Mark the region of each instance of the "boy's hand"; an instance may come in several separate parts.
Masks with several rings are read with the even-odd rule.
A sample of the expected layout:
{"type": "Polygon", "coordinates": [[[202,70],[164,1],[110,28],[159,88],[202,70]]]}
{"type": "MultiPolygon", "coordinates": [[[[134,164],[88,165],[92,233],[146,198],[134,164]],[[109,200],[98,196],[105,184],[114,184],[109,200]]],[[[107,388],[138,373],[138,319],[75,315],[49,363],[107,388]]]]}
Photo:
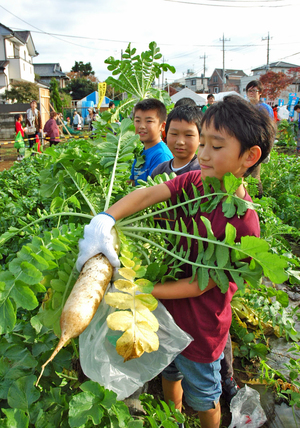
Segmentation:
{"type": "Polygon", "coordinates": [[[120,267],[120,262],[113,246],[113,238],[111,234],[111,230],[115,223],[115,219],[111,216],[105,213],[100,213],[92,219],[89,225],[85,226],[84,231],[84,238],[79,241],[79,253],[76,265],[77,270],[80,272],[86,261],[97,254],[101,253],[106,256],[113,267],[120,267]]]}

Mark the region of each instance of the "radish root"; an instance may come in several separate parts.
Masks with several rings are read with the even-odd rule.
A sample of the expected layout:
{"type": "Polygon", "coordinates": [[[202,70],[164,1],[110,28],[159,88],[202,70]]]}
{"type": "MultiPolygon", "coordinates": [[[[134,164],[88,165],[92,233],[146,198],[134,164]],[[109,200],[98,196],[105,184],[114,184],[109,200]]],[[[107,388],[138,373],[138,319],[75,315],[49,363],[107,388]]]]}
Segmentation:
{"type": "Polygon", "coordinates": [[[39,377],[35,385],[38,386],[41,377],[47,364],[52,361],[68,340],[79,336],[87,327],[91,321],[97,310],[105,293],[106,289],[110,282],[113,274],[113,268],[106,257],[102,254],[98,254],[87,261],[83,267],[81,272],[65,304],[60,319],[61,337],[57,346],[48,360],[42,365],[42,369],[39,377]]]}

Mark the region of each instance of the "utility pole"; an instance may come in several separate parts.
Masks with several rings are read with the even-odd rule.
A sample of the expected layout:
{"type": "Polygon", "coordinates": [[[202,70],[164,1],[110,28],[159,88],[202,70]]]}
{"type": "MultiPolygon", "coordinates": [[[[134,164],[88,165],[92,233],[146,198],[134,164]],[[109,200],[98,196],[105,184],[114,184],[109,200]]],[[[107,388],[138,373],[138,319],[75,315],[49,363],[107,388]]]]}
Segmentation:
{"type": "Polygon", "coordinates": [[[204,60],[203,75],[203,77],[205,77],[206,69],[206,59],[207,57],[205,53],[204,52],[204,56],[200,56],[199,58],[204,60]]]}
{"type": "Polygon", "coordinates": [[[224,32],[223,34],[223,38],[218,40],[222,41],[223,58],[223,69],[222,78],[223,80],[222,91],[224,91],[224,87],[226,83],[225,70],[225,43],[226,41],[230,41],[230,39],[225,39],[224,36],[224,32]]]}
{"type": "MultiPolygon", "coordinates": [[[[270,43],[270,36],[268,31],[268,36],[264,38],[262,38],[262,42],[263,41],[267,40],[267,70],[269,67],[269,59],[270,43]]],[[[271,38],[272,40],[272,37],[271,38]]]]}

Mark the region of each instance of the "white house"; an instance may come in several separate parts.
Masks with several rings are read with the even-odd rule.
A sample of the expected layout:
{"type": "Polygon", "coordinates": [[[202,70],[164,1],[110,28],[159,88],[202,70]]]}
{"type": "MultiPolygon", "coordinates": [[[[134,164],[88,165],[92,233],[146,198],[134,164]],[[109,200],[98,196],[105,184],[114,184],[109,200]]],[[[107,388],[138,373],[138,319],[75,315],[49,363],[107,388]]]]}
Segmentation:
{"type": "Polygon", "coordinates": [[[13,31],[7,27],[0,23],[0,96],[4,93],[6,89],[10,89],[10,85],[15,81],[23,81],[34,82],[34,73],[33,58],[37,56],[38,54],[35,48],[31,34],[29,31],[13,31]]]}

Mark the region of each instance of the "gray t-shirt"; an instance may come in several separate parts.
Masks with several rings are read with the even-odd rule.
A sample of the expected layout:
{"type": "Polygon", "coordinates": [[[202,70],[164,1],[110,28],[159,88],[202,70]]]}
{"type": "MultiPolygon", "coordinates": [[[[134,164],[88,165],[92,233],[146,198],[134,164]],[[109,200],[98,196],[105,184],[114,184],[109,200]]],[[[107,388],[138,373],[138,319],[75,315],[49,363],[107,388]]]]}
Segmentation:
{"type": "Polygon", "coordinates": [[[152,179],[157,175],[161,174],[166,173],[169,175],[173,172],[178,176],[190,171],[196,170],[200,170],[201,169],[197,158],[197,155],[195,154],[192,160],[186,165],[182,168],[178,170],[174,171],[172,168],[172,163],[173,159],[168,161],[166,161],[158,165],[152,172],[151,177],[152,179]]]}

